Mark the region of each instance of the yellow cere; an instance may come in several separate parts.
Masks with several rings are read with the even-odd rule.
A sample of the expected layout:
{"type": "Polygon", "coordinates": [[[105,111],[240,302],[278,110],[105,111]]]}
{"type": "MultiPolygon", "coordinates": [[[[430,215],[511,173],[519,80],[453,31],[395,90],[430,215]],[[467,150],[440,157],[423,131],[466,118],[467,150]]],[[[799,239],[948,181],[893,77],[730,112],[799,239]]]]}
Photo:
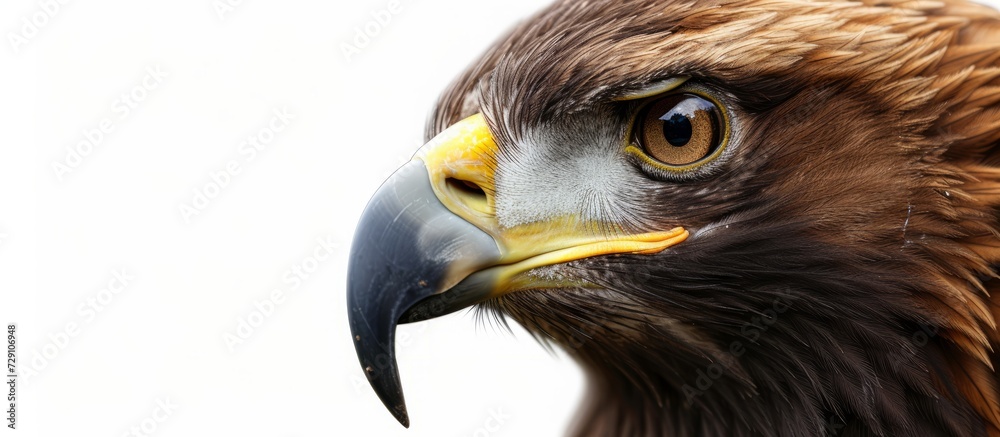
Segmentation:
{"type": "Polygon", "coordinates": [[[453,125],[423,146],[415,157],[425,163],[435,194],[450,210],[470,221],[466,215],[491,216],[494,207],[492,195],[494,188],[494,166],[497,147],[483,116],[476,114],[453,125]],[[486,194],[485,199],[455,190],[448,185],[449,179],[475,184],[482,188],[486,194]]]}

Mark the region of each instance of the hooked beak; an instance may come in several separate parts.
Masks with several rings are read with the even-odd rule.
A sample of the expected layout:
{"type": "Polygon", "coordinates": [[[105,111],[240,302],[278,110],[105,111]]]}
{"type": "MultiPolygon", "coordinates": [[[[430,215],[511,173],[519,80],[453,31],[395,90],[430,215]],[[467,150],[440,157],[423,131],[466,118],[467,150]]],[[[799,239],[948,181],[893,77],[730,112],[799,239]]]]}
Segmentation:
{"type": "Polygon", "coordinates": [[[659,232],[612,237],[593,231],[594,226],[573,216],[503,228],[497,220],[495,209],[495,177],[498,149],[482,115],[474,115],[441,133],[421,149],[413,160],[396,171],[377,191],[364,210],[355,234],[349,259],[347,293],[350,326],[358,358],[371,385],[384,404],[403,426],[410,426],[393,349],[396,325],[440,316],[518,290],[567,287],[574,284],[530,275],[531,269],[595,256],[620,253],[656,253],[685,240],[689,233],[682,228],[659,232]]]}

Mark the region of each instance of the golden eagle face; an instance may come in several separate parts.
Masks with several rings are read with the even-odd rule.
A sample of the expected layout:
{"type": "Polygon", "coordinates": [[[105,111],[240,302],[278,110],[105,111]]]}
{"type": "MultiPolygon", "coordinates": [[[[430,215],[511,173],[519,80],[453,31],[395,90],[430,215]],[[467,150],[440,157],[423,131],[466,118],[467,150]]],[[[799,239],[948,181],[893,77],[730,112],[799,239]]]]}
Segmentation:
{"type": "Polygon", "coordinates": [[[991,295],[1000,258],[996,209],[1000,204],[1000,47],[1000,13],[964,2],[658,1],[559,1],[499,41],[443,95],[428,129],[430,142],[379,190],[367,208],[352,249],[348,296],[352,330],[363,368],[386,405],[405,424],[407,419],[391,344],[396,323],[424,319],[472,305],[519,322],[540,339],[562,345],[592,374],[594,398],[577,430],[580,435],[982,435],[1000,432],[1000,417],[992,348],[1000,345],[991,295]]]}

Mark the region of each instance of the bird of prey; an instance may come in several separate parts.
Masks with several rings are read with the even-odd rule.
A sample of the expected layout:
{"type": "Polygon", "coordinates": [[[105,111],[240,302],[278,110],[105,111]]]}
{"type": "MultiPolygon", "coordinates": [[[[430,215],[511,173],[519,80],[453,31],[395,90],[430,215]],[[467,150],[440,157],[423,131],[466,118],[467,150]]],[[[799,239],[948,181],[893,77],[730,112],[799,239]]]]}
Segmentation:
{"type": "Polygon", "coordinates": [[[565,349],[588,374],[588,398],[571,433],[580,436],[1000,436],[1000,330],[1000,12],[963,0],[561,0],[512,29],[444,92],[428,124],[428,142],[377,191],[361,217],[350,254],[347,297],[351,332],[364,373],[388,409],[405,426],[408,422],[393,346],[395,326],[474,306],[488,315],[517,322],[542,341],[565,349]]]}

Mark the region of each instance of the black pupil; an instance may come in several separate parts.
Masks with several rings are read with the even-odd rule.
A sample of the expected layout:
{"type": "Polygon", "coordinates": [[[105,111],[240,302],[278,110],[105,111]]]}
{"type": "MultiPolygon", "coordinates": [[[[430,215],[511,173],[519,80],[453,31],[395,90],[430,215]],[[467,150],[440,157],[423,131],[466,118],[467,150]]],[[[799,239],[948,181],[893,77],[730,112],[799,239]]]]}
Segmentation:
{"type": "Polygon", "coordinates": [[[681,113],[674,112],[667,117],[663,117],[663,134],[668,143],[675,147],[683,147],[690,141],[692,134],[692,126],[689,118],[681,113]]]}

